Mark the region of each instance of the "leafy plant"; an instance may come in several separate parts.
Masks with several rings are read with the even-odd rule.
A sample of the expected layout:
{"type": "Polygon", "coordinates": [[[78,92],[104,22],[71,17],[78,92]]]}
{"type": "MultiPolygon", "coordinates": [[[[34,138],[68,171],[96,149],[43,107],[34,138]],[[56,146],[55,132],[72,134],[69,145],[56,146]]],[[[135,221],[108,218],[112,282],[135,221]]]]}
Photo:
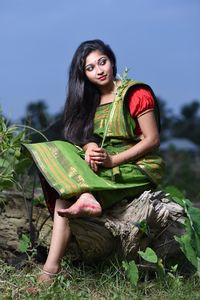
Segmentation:
{"type": "Polygon", "coordinates": [[[27,251],[30,246],[31,242],[29,236],[26,234],[22,234],[22,235],[20,239],[19,247],[19,251],[23,253],[26,252],[27,252],[27,251]]]}
{"type": "Polygon", "coordinates": [[[138,283],[139,277],[139,273],[138,268],[134,260],[133,260],[129,262],[125,261],[123,261],[122,265],[124,269],[126,272],[127,276],[131,283],[132,284],[136,287],[138,283]]]}
{"type": "MultiPolygon", "coordinates": [[[[160,278],[163,278],[165,274],[165,270],[161,259],[159,258],[158,257],[154,250],[148,247],[144,250],[146,251],[138,251],[139,256],[145,261],[151,264],[155,265],[155,269],[160,278]]],[[[125,261],[123,261],[122,265],[126,272],[128,278],[132,284],[136,287],[138,283],[139,277],[139,270],[134,260],[133,260],[129,262],[125,261]]]]}
{"type": "Polygon", "coordinates": [[[134,223],[134,225],[138,227],[140,231],[144,233],[145,235],[149,236],[150,232],[150,229],[148,224],[146,220],[143,220],[138,223],[134,223]]]}
{"type": "Polygon", "coordinates": [[[0,115],[0,191],[11,187],[18,182],[15,180],[17,172],[20,173],[25,167],[28,162],[27,158],[24,157],[21,153],[21,143],[25,141],[25,131],[18,131],[16,126],[9,126],[1,114],[0,115]]]}
{"type": "Polygon", "coordinates": [[[155,265],[155,269],[159,277],[162,279],[165,277],[165,269],[161,258],[158,258],[157,254],[155,252],[152,248],[148,247],[144,250],[146,251],[138,251],[138,253],[143,260],[147,261],[147,262],[155,265]]]}
{"type": "MultiPolygon", "coordinates": [[[[29,235],[25,234],[22,235],[19,242],[19,251],[24,252],[31,251],[29,246],[33,247],[36,243],[39,233],[45,223],[47,218],[40,224],[38,231],[36,228],[33,221],[33,205],[41,205],[44,200],[43,197],[34,198],[34,190],[36,185],[35,181],[35,177],[32,176],[34,172],[31,172],[31,177],[29,174],[30,166],[32,165],[32,161],[21,151],[22,143],[27,143],[30,141],[26,139],[27,130],[31,130],[39,134],[46,140],[48,139],[39,131],[31,127],[22,125],[10,125],[0,113],[0,191],[4,191],[13,188],[17,188],[21,193],[23,197],[25,206],[27,210],[27,218],[29,225],[29,235]]],[[[0,199],[1,208],[5,207],[5,201],[0,199]]]]}
{"type": "Polygon", "coordinates": [[[200,257],[200,210],[194,207],[193,206],[190,200],[186,198],[185,197],[177,188],[173,186],[170,186],[166,188],[166,192],[169,192],[174,202],[178,203],[179,205],[183,207],[186,215],[186,219],[184,225],[185,230],[185,234],[179,237],[176,236],[175,238],[179,243],[182,251],[190,262],[196,269],[198,274],[200,274],[200,263],[199,265],[200,257]]]}
{"type": "Polygon", "coordinates": [[[146,261],[152,263],[156,263],[158,262],[158,258],[154,250],[148,247],[147,247],[145,251],[146,252],[140,251],[138,251],[138,254],[146,261]]]}

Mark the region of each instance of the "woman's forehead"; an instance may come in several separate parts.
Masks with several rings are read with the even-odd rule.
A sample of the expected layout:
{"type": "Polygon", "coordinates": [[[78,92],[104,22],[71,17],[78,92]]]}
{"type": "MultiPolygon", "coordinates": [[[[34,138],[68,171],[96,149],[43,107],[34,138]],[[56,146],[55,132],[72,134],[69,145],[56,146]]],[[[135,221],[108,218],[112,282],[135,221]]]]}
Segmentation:
{"type": "Polygon", "coordinates": [[[105,54],[98,50],[93,50],[95,51],[90,52],[86,58],[85,65],[92,64],[93,64],[97,63],[99,59],[103,56],[104,57],[108,57],[105,54]]]}

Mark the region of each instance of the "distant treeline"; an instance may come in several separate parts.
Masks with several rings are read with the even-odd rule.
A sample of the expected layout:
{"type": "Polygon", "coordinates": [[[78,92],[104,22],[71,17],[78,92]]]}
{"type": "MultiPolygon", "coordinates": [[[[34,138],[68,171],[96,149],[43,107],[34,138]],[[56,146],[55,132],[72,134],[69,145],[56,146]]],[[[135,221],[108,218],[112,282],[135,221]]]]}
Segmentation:
{"type": "MultiPolygon", "coordinates": [[[[161,141],[164,141],[173,137],[180,138],[184,138],[188,139],[194,143],[200,146],[200,101],[196,100],[191,101],[189,104],[186,104],[181,107],[179,115],[174,114],[172,110],[168,108],[166,102],[159,98],[158,97],[159,108],[160,106],[161,126],[161,141]]],[[[39,130],[42,130],[48,138],[50,140],[63,138],[62,131],[63,133],[63,117],[62,113],[50,114],[48,111],[48,106],[45,100],[39,100],[34,102],[31,102],[27,105],[24,117],[20,121],[20,123],[29,125],[39,130]]]]}

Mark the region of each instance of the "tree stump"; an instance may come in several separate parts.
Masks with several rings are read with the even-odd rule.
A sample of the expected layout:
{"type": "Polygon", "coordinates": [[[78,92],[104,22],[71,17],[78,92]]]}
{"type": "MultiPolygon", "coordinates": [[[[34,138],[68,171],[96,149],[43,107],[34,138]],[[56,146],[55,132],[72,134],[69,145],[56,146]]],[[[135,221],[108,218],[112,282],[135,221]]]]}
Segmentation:
{"type": "MultiPolygon", "coordinates": [[[[183,225],[185,218],[185,214],[183,208],[177,204],[171,201],[167,195],[160,191],[155,192],[147,191],[131,201],[124,200],[111,208],[105,211],[101,217],[93,218],[78,218],[69,220],[72,232],[72,239],[66,254],[73,260],[80,260],[89,263],[114,259],[123,260],[137,259],[137,254],[138,250],[143,250],[148,246],[153,248],[159,257],[174,256],[180,251],[179,244],[174,240],[174,235],[181,236],[184,232],[183,225]],[[147,226],[146,234],[141,227],[143,221],[147,226]]],[[[1,195],[7,202],[0,215],[0,257],[5,258],[11,255],[18,255],[19,239],[21,232],[30,233],[29,221],[27,218],[27,210],[24,203],[23,196],[19,193],[13,193],[9,191],[1,195]]],[[[50,235],[52,228],[52,220],[48,216],[48,212],[46,207],[38,207],[33,206],[33,213],[32,217],[33,227],[39,234],[39,240],[35,242],[49,247],[50,235]],[[40,229],[42,223],[44,226],[40,229]]]]}
{"type": "Polygon", "coordinates": [[[110,209],[106,210],[102,216],[97,218],[78,218],[70,220],[70,226],[72,231],[73,237],[72,241],[67,252],[71,259],[78,260],[82,260],[88,263],[93,263],[96,261],[109,260],[115,257],[120,260],[127,259],[127,260],[136,259],[138,250],[143,250],[148,246],[152,247],[156,252],[159,257],[174,256],[180,251],[179,244],[175,241],[174,236],[181,236],[184,232],[183,225],[185,218],[185,214],[183,208],[179,205],[171,201],[167,195],[160,191],[155,192],[145,191],[143,194],[129,202],[125,200],[116,205],[110,209]],[[147,227],[146,234],[142,228],[142,222],[147,227]]]}

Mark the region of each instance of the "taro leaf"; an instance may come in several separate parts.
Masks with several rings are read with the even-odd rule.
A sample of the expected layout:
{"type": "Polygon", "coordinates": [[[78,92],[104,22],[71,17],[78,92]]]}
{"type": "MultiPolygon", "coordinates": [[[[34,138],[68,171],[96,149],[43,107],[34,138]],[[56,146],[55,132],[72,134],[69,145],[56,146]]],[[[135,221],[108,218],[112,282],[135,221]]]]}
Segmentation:
{"type": "Polygon", "coordinates": [[[138,254],[146,261],[147,261],[151,263],[156,263],[158,262],[158,258],[154,250],[148,247],[147,247],[145,251],[146,252],[140,251],[138,251],[138,254]]]}
{"type": "Polygon", "coordinates": [[[199,258],[200,255],[200,238],[195,230],[194,234],[194,238],[195,246],[196,253],[199,258]]]}
{"type": "Polygon", "coordinates": [[[191,264],[197,268],[197,257],[195,251],[192,246],[191,243],[191,238],[190,234],[186,233],[180,237],[175,236],[175,240],[179,242],[180,246],[180,247],[182,251],[185,255],[187,259],[191,262],[191,264]]]}
{"type": "Polygon", "coordinates": [[[164,189],[165,191],[165,192],[170,194],[172,196],[170,197],[181,199],[185,198],[184,194],[174,186],[168,186],[164,189]]]}
{"type": "Polygon", "coordinates": [[[200,237],[200,209],[190,206],[188,209],[188,212],[191,216],[193,221],[193,225],[195,230],[200,237]]]}
{"type": "Polygon", "coordinates": [[[139,279],[139,274],[138,270],[137,265],[136,265],[134,260],[133,260],[129,262],[123,261],[122,264],[124,269],[125,269],[127,276],[131,283],[132,284],[136,287],[139,279]]]}
{"type": "Polygon", "coordinates": [[[200,210],[196,208],[194,208],[190,200],[186,199],[183,199],[184,207],[187,217],[186,221],[185,222],[186,231],[189,235],[190,233],[191,244],[193,247],[195,251],[197,257],[199,257],[200,255],[200,222],[199,224],[200,216],[200,210]]]}
{"type": "Polygon", "coordinates": [[[197,262],[197,258],[200,257],[200,210],[196,208],[194,208],[192,202],[184,197],[184,195],[174,187],[169,187],[165,190],[171,194],[173,200],[184,208],[186,216],[186,219],[184,224],[185,228],[185,232],[186,231],[184,235],[180,237],[175,237],[175,239],[179,242],[181,250],[185,255],[188,260],[192,263],[192,265],[198,268],[197,262]]]}

